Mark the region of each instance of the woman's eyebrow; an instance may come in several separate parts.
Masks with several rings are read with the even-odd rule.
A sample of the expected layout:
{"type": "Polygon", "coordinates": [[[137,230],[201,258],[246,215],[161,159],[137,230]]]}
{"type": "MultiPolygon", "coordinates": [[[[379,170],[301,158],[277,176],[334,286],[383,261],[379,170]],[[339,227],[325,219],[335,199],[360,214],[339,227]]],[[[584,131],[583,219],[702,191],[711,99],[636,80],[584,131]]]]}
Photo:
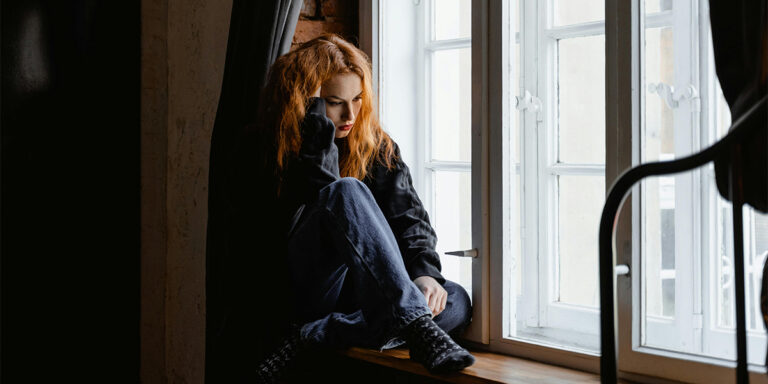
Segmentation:
{"type": "MultiPolygon", "coordinates": [[[[329,95],[324,98],[328,99],[333,98],[344,101],[344,99],[338,96],[334,95],[329,95]]],[[[363,93],[364,92],[361,92],[354,97],[354,98],[361,97],[363,93]]]]}

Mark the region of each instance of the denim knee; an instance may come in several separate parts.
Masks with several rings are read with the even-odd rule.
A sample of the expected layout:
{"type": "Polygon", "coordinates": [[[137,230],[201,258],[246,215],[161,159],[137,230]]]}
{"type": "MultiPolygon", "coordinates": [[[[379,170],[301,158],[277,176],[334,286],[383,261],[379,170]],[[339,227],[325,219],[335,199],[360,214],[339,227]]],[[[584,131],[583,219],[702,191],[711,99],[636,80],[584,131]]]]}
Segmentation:
{"type": "Polygon", "coordinates": [[[453,336],[460,335],[470,322],[472,314],[472,308],[471,301],[467,292],[462,286],[447,279],[443,287],[448,292],[448,298],[446,306],[443,312],[434,319],[437,324],[445,331],[453,336]]]}
{"type": "Polygon", "coordinates": [[[361,181],[352,177],[343,177],[329,184],[320,190],[320,200],[327,200],[337,195],[347,196],[363,194],[370,194],[368,187],[361,181]]]}
{"type": "Polygon", "coordinates": [[[320,190],[318,198],[318,204],[325,207],[331,211],[337,211],[338,209],[350,204],[359,205],[364,205],[378,208],[374,197],[366,185],[361,181],[355,178],[349,177],[343,177],[329,184],[320,190]]]}

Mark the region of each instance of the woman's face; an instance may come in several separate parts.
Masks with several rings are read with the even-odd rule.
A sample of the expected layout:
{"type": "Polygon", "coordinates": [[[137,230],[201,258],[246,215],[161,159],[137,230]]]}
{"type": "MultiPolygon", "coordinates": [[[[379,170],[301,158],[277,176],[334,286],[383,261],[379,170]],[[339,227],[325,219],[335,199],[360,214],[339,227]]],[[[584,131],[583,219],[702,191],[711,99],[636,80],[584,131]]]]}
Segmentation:
{"type": "Polygon", "coordinates": [[[360,77],[354,73],[350,72],[337,74],[321,85],[320,96],[326,101],[326,116],[333,121],[336,127],[335,138],[342,138],[348,135],[359,113],[362,103],[362,82],[360,77]]]}

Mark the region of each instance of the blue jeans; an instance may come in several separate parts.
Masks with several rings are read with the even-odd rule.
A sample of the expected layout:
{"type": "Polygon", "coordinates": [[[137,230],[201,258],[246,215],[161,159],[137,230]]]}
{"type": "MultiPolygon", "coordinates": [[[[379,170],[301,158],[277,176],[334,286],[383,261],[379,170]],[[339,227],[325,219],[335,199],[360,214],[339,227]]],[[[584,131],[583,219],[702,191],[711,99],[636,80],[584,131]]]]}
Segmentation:
{"type": "MultiPolygon", "coordinates": [[[[289,234],[288,255],[296,295],[295,318],[302,324],[301,333],[302,337],[316,344],[333,347],[363,346],[384,349],[402,345],[402,340],[398,337],[402,329],[415,319],[431,313],[423,294],[410,279],[393,233],[370,191],[362,182],[353,178],[342,178],[321,189],[317,202],[303,210],[300,219],[289,234]]],[[[459,331],[468,324],[471,314],[471,308],[467,292],[457,284],[447,281],[444,287],[449,294],[445,310],[433,320],[447,332],[459,331]]]]}

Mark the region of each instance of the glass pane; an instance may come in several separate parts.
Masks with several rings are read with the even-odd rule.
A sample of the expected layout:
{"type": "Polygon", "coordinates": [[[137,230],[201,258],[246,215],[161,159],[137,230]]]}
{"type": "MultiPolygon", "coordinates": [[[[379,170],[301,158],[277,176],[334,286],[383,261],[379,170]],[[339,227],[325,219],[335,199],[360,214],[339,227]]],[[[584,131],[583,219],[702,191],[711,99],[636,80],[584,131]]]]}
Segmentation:
{"type": "Polygon", "coordinates": [[[605,73],[604,69],[605,41],[604,35],[558,40],[558,118],[559,138],[558,143],[559,161],[564,163],[605,164],[605,73]]]}
{"type": "MultiPolygon", "coordinates": [[[[712,302],[714,306],[714,321],[713,328],[714,340],[703,354],[726,359],[736,359],[734,338],[736,324],[735,319],[735,289],[733,245],[733,220],[731,203],[718,196],[717,201],[717,251],[715,255],[715,269],[717,276],[712,302]]],[[[768,256],[768,216],[755,211],[746,205],[743,209],[745,290],[748,339],[748,363],[764,365],[766,349],[765,329],[760,308],[760,295],[763,266],[768,256]]],[[[716,188],[712,185],[712,192],[716,188]]]]}
{"type": "Polygon", "coordinates": [[[512,269],[515,276],[515,284],[511,287],[514,291],[511,298],[515,300],[522,294],[522,273],[524,261],[522,257],[521,216],[522,218],[521,205],[521,195],[520,174],[515,174],[513,179],[515,184],[510,188],[513,194],[510,200],[512,207],[512,211],[510,215],[511,224],[510,227],[512,232],[510,236],[512,254],[510,258],[513,265],[512,269]]]}
{"type": "Polygon", "coordinates": [[[463,38],[471,37],[471,0],[439,0],[434,2],[434,35],[436,40],[463,38]]]}
{"type": "MultiPolygon", "coordinates": [[[[675,308],[677,273],[691,273],[687,270],[675,269],[676,241],[684,241],[677,237],[678,226],[690,226],[684,222],[676,224],[675,197],[676,177],[655,177],[646,179],[641,183],[642,259],[641,297],[642,327],[642,345],[674,350],[691,351],[690,342],[684,341],[690,325],[682,323],[683,319],[676,319],[675,308]]],[[[664,87],[674,85],[674,44],[672,27],[645,29],[644,74],[644,129],[642,133],[641,158],[643,162],[675,159],[674,125],[674,113],[665,100],[664,87]]],[[[646,2],[646,12],[658,12],[659,0],[646,2]]]]}
{"type": "MultiPolygon", "coordinates": [[[[640,184],[642,200],[641,207],[641,265],[638,269],[641,283],[641,344],[645,346],[690,352],[692,347],[689,337],[692,321],[690,317],[678,318],[676,314],[676,291],[679,273],[690,273],[690,266],[678,268],[676,260],[680,239],[678,233],[683,227],[689,228],[691,224],[680,224],[676,215],[675,186],[678,181],[674,176],[645,178],[640,184]]],[[[692,297],[686,296],[682,305],[684,309],[690,307],[692,297]]]]}
{"type": "MultiPolygon", "coordinates": [[[[763,266],[768,256],[768,215],[761,214],[750,207],[745,207],[743,211],[744,221],[744,253],[746,280],[745,285],[745,291],[747,302],[747,326],[750,331],[764,332],[765,329],[760,311],[760,288],[763,266]]],[[[718,326],[731,330],[735,329],[735,304],[733,299],[735,294],[734,288],[732,239],[724,236],[732,237],[731,205],[721,199],[722,208],[723,224],[721,242],[724,246],[720,255],[719,277],[722,282],[719,287],[718,326]]]]}
{"type": "Polygon", "coordinates": [[[434,176],[434,206],[433,219],[434,227],[437,233],[438,241],[436,246],[437,252],[441,255],[442,273],[445,278],[461,285],[471,294],[471,258],[460,257],[445,255],[444,252],[472,249],[471,232],[471,173],[467,172],[435,171],[434,176]]]}
{"type": "Polygon", "coordinates": [[[598,176],[558,176],[558,251],[559,255],[558,270],[559,302],[598,308],[599,304],[598,255],[598,227],[604,201],[605,189],[604,177],[598,176]]]}
{"type": "Polygon", "coordinates": [[[554,22],[556,26],[580,23],[599,21],[604,19],[604,15],[605,5],[604,0],[554,0],[554,22]]]}
{"type": "Polygon", "coordinates": [[[642,184],[644,199],[643,203],[644,213],[642,217],[643,223],[643,258],[645,313],[649,316],[673,318],[674,314],[675,241],[675,201],[674,189],[675,181],[674,177],[647,178],[642,184]]]}
{"type": "Polygon", "coordinates": [[[715,115],[716,127],[715,126],[717,138],[720,138],[726,135],[731,125],[731,116],[729,107],[726,101],[722,92],[722,90],[718,85],[717,89],[716,104],[714,111],[715,115]]]}
{"type": "Polygon", "coordinates": [[[645,55],[645,128],[642,152],[643,162],[674,159],[675,155],[675,148],[673,122],[673,112],[664,100],[663,91],[659,89],[659,85],[674,85],[673,42],[672,28],[652,28],[645,31],[645,55]]]}
{"type": "MultiPolygon", "coordinates": [[[[510,10],[511,16],[510,20],[512,30],[515,31],[511,45],[510,56],[510,63],[511,69],[509,89],[510,89],[510,95],[514,95],[523,94],[521,80],[521,74],[520,72],[522,59],[521,54],[522,54],[520,40],[520,22],[519,18],[521,9],[520,4],[520,0],[513,0],[510,5],[510,10]]],[[[512,140],[510,150],[510,155],[514,163],[520,163],[520,143],[522,139],[520,128],[523,114],[513,106],[510,106],[509,111],[512,120],[510,126],[512,130],[512,140]]],[[[514,97],[510,97],[510,101],[514,102],[514,97]]]]}
{"type": "Polygon", "coordinates": [[[470,48],[436,51],[432,57],[432,114],[431,112],[432,160],[471,161],[471,55],[470,48]]]}
{"type": "Polygon", "coordinates": [[[745,246],[749,253],[748,264],[748,275],[749,283],[747,295],[749,312],[747,315],[749,320],[748,325],[748,329],[761,332],[762,335],[765,331],[765,327],[760,310],[760,295],[762,275],[762,269],[768,255],[768,216],[749,208],[747,218],[749,221],[749,235],[748,242],[745,246]]]}

